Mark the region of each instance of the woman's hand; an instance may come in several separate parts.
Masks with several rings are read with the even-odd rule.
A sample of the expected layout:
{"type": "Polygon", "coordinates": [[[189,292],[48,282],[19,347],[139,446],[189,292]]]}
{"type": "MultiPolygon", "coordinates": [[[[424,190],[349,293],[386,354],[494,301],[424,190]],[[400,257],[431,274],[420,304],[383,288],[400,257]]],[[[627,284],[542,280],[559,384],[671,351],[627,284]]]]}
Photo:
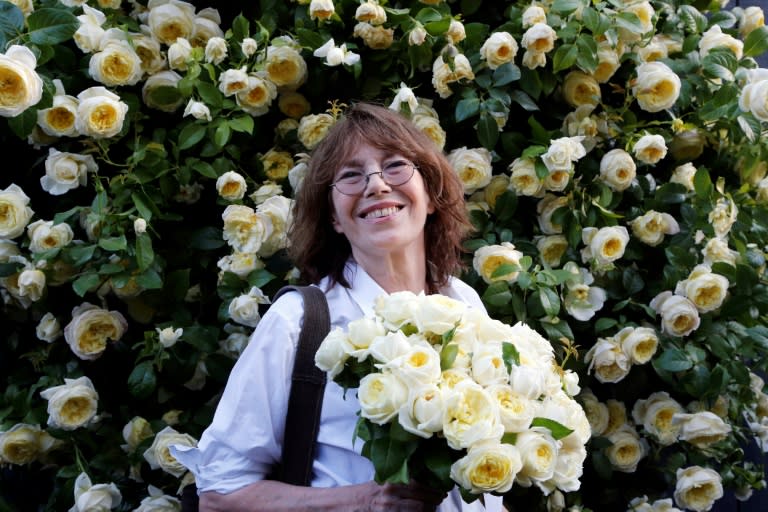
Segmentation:
{"type": "Polygon", "coordinates": [[[370,512],[389,511],[396,510],[405,512],[409,511],[420,512],[433,512],[448,494],[414,482],[407,485],[386,483],[382,485],[372,482],[367,483],[371,493],[370,505],[366,510],[370,512]]]}

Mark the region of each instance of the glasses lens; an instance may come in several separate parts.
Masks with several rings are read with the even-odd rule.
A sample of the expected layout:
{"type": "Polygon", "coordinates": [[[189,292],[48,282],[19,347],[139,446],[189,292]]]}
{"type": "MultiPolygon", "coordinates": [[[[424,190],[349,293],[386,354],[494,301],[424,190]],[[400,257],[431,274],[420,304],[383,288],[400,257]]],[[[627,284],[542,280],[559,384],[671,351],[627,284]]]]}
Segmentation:
{"type": "Polygon", "coordinates": [[[383,171],[383,178],[385,182],[392,186],[399,186],[409,181],[415,172],[415,168],[413,164],[404,162],[386,167],[383,171]]]}
{"type": "Polygon", "coordinates": [[[355,173],[343,177],[336,181],[335,186],[339,192],[349,195],[356,195],[362,192],[365,187],[366,179],[362,173],[355,173]]]}
{"type": "Polygon", "coordinates": [[[347,195],[357,195],[363,192],[370,178],[374,174],[379,174],[386,183],[391,186],[396,186],[403,185],[411,179],[415,172],[415,166],[407,162],[398,163],[388,166],[379,173],[373,173],[366,175],[360,172],[352,172],[346,173],[332,185],[340,192],[347,195]]]}

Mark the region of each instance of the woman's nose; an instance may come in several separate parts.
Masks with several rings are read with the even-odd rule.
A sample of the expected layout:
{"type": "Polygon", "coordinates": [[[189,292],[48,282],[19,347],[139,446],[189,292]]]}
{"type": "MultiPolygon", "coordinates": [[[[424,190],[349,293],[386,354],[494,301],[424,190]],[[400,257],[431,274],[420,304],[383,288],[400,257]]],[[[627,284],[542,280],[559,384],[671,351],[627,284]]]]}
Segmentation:
{"type": "Polygon", "coordinates": [[[368,195],[377,193],[383,189],[390,189],[390,186],[386,182],[383,177],[383,171],[375,171],[367,174],[366,179],[365,194],[368,195]]]}

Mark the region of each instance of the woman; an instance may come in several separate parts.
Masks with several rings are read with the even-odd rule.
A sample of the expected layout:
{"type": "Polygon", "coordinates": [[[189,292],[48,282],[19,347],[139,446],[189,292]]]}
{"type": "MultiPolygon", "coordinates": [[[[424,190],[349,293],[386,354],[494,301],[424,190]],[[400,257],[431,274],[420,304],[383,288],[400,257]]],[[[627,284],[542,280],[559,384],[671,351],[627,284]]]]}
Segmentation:
{"type": "MultiPolygon", "coordinates": [[[[371,313],[375,297],[387,292],[442,293],[482,309],[482,304],[474,289],[452,276],[461,268],[462,241],[470,228],[466,214],[462,185],[449,163],[431,140],[401,115],[383,107],[362,103],[349,108],[312,154],[307,175],[296,198],[293,225],[290,232],[290,252],[303,281],[318,285],[326,294],[331,315],[331,327],[345,327],[352,320],[371,313]]],[[[210,427],[203,433],[198,448],[173,454],[196,475],[201,510],[248,510],[423,511],[502,511],[501,498],[488,496],[469,505],[462,502],[457,489],[446,495],[415,483],[409,485],[375,484],[371,462],[359,454],[363,442],[353,442],[358,404],[352,392],[345,394],[337,384],[329,381],[325,389],[311,487],[300,487],[263,479],[280,458],[291,373],[303,308],[299,294],[285,294],[273,304],[258,325],[246,350],[236,363],[210,427]]]]}

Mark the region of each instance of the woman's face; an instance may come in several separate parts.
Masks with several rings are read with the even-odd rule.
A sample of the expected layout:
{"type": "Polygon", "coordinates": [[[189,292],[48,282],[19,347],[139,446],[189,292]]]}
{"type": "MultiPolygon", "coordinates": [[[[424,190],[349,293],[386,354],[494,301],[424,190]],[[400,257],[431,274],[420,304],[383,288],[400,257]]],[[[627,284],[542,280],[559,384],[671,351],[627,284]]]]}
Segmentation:
{"type": "MultiPolygon", "coordinates": [[[[417,169],[406,183],[396,186],[387,185],[380,174],[370,175],[364,189],[357,195],[347,195],[340,192],[336,187],[332,187],[332,219],[334,230],[346,236],[351,246],[353,255],[358,262],[371,261],[402,251],[404,255],[425,258],[424,231],[427,215],[435,210],[429,197],[421,174],[417,169]]],[[[334,181],[350,173],[376,174],[389,166],[408,165],[411,161],[399,154],[386,151],[364,144],[343,163],[334,177],[334,181]]]]}

